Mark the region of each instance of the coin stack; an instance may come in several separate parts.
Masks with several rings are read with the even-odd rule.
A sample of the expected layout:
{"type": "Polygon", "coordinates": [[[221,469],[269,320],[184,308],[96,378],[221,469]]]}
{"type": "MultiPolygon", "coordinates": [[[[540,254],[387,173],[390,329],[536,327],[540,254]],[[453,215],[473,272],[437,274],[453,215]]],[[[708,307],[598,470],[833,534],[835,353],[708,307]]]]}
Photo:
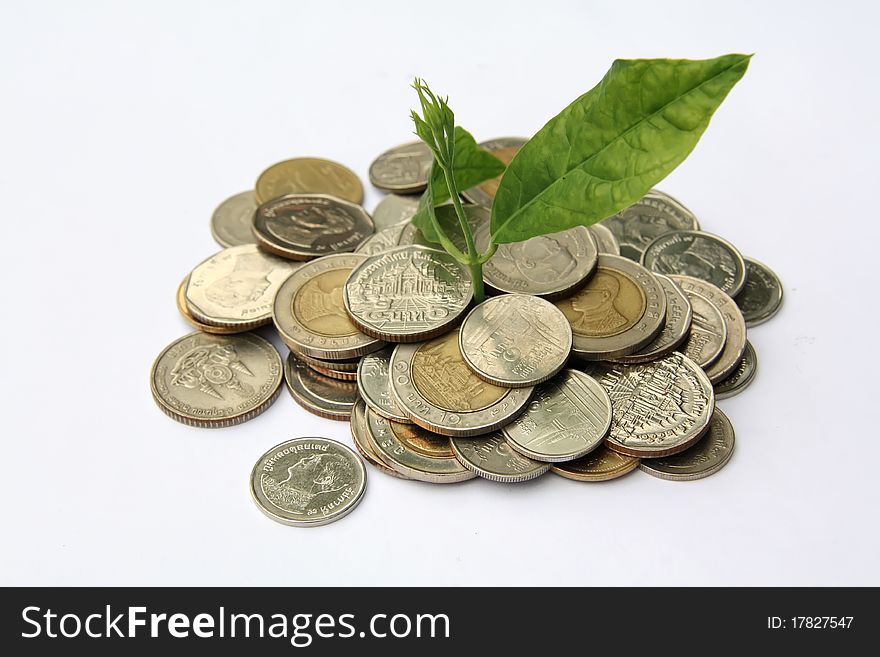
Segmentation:
{"type": "MultiPolygon", "coordinates": [[[[780,307],[783,287],[772,271],[713,234],[702,232],[694,214],[673,198],[655,189],[634,205],[597,224],[500,246],[482,270],[490,298],[475,306],[469,269],[426,241],[411,222],[431,169],[431,152],[419,141],[385,151],[369,167],[370,182],[388,193],[370,216],[361,206],[364,190],[356,175],[341,164],[314,158],[299,158],[275,164],[260,175],[254,189],[225,200],[212,215],[211,232],[224,249],[195,267],[178,288],[177,308],[199,330],[174,342],[156,359],[151,382],[154,399],[171,418],[199,427],[229,426],[258,415],[276,399],[282,376],[293,399],[321,417],[350,421],[355,448],[375,469],[398,478],[451,484],[478,476],[500,482],[523,482],[551,471],[575,481],[608,481],[638,468],[661,479],[684,480],[707,477],[728,462],[734,446],[734,428],[714,402],[742,391],[754,378],[758,361],[745,329],[770,318],[780,307]],[[270,343],[250,330],[271,323],[290,350],[285,362],[270,343]]],[[[256,464],[251,479],[253,498],[271,518],[293,525],[323,524],[344,515],[360,501],[366,480],[360,459],[343,445],[321,438],[302,438],[272,448],[256,464]]],[[[464,192],[466,214],[481,251],[489,245],[489,211],[499,183],[496,179],[464,192]]],[[[508,163],[526,140],[502,137],[481,145],[508,163]]],[[[458,225],[452,207],[440,207],[440,224],[458,225]]]]}

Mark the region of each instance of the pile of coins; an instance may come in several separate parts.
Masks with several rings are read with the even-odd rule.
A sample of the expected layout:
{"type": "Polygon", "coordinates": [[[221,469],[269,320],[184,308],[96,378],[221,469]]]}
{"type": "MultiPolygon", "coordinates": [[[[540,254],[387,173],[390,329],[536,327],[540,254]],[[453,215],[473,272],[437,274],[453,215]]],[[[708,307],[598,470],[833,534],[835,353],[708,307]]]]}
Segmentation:
{"type": "MultiPolygon", "coordinates": [[[[470,270],[424,240],[410,220],[427,183],[432,157],[425,145],[412,142],[380,154],[368,171],[374,187],[390,192],[369,215],[362,206],[363,188],[355,173],[332,161],[302,157],[273,165],[259,176],[255,188],[222,202],[212,217],[212,233],[224,249],[196,266],[177,289],[177,308],[198,331],[176,340],[159,355],[150,378],[154,398],[166,415],[195,427],[224,427],[256,417],[277,398],[283,378],[293,399],[315,415],[349,422],[356,451],[378,471],[396,477],[436,483],[460,482],[477,476],[500,482],[523,482],[551,472],[578,481],[606,481],[638,469],[666,480],[705,478],[725,465],[734,450],[734,429],[714,401],[741,392],[754,378],[758,362],[745,330],[770,318],[782,304],[782,284],[768,267],[742,256],[728,241],[702,230],[694,214],[670,196],[654,189],[632,206],[597,224],[500,246],[482,270],[489,298],[475,306],[470,270]],[[271,323],[290,351],[284,361],[270,341],[251,331],[271,323]]],[[[262,511],[279,522],[301,526],[320,525],[345,515],[362,499],[366,478],[363,462],[353,450],[330,439],[311,437],[284,442],[265,453],[252,469],[251,492],[262,511]]],[[[463,192],[466,213],[481,251],[488,245],[490,210],[498,179],[463,192]]],[[[526,140],[506,137],[481,144],[508,163],[526,140]]],[[[453,227],[458,222],[451,207],[440,207],[437,219],[453,227]]]]}

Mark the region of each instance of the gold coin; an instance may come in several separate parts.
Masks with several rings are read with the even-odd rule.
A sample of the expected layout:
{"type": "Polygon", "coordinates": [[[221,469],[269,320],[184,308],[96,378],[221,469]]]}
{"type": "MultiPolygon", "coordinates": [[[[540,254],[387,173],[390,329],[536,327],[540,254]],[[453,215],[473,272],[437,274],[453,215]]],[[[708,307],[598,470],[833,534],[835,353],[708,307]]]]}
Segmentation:
{"type": "Polygon", "coordinates": [[[176,297],[177,308],[185,320],[190,324],[201,331],[212,334],[225,335],[240,333],[244,331],[250,330],[249,328],[223,327],[205,324],[196,319],[191,313],[186,303],[186,299],[185,294],[189,276],[185,276],[178,289],[176,297]]]}
{"type": "Polygon", "coordinates": [[[573,296],[557,305],[570,322],[573,334],[593,338],[603,338],[616,336],[635,326],[644,314],[647,305],[645,295],[641,287],[622,271],[605,268],[600,266],[585,286],[573,296]]]}
{"type": "Polygon", "coordinates": [[[551,465],[551,470],[558,475],[577,481],[603,481],[618,478],[633,471],[639,465],[640,459],[615,452],[611,450],[603,444],[594,451],[583,457],[570,461],[551,465]]]}
{"type": "Polygon", "coordinates": [[[257,199],[259,204],[290,194],[328,194],[358,204],[362,204],[364,193],[362,184],[355,173],[339,163],[319,158],[295,158],[274,164],[265,170],[258,178],[255,187],[257,199]]]}

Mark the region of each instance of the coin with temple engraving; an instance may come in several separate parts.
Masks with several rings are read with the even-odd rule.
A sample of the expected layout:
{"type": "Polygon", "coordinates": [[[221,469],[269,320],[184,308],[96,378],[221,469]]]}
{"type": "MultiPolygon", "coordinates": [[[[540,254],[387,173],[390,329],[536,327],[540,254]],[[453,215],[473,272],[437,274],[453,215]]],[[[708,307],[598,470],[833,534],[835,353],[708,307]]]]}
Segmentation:
{"type": "Polygon", "coordinates": [[[379,351],[364,356],[360,361],[357,371],[357,381],[360,394],[367,404],[373,411],[386,418],[403,423],[411,423],[410,419],[399,406],[391,390],[390,363],[393,347],[387,347],[379,351]]]}
{"type": "MultiPolygon", "coordinates": [[[[479,144],[481,148],[491,153],[506,165],[510,163],[519,150],[529,140],[521,137],[503,137],[486,141],[479,144]]],[[[491,207],[502,178],[504,174],[463,191],[462,196],[469,202],[487,207],[491,207]]]]}
{"type": "Polygon", "coordinates": [[[620,454],[609,449],[603,444],[585,456],[568,462],[551,464],[551,471],[559,475],[573,480],[591,482],[615,479],[631,472],[637,468],[639,463],[638,458],[620,454]]]}
{"type": "Polygon", "coordinates": [[[376,452],[366,435],[366,405],[363,399],[359,399],[353,408],[350,425],[351,432],[353,441],[357,450],[364,460],[384,474],[399,478],[408,479],[405,475],[395,470],[382,459],[376,452]]]}
{"type": "Polygon", "coordinates": [[[709,301],[720,311],[724,318],[727,331],[727,338],[722,351],[717,360],[705,369],[707,376],[712,383],[718,383],[732,373],[737,368],[746,348],[747,336],[747,329],[741,311],[732,298],[714,285],[693,277],[676,275],[672,277],[688,294],[692,293],[703,297],[709,301]]]}
{"type": "Polygon", "coordinates": [[[271,166],[261,173],[255,185],[256,202],[263,203],[290,194],[327,194],[352,203],[359,204],[363,201],[363,187],[357,175],[345,166],[327,159],[303,157],[279,162],[271,166]]]}
{"type": "Polygon", "coordinates": [[[253,231],[258,245],[263,249],[281,257],[297,260],[308,260],[328,254],[353,251],[368,237],[375,232],[371,218],[361,206],[328,195],[314,194],[286,195],[259,205],[254,217],[253,231]]]}
{"type": "Polygon", "coordinates": [[[433,155],[430,149],[423,141],[419,140],[398,146],[382,153],[369,167],[369,178],[371,183],[378,188],[391,192],[406,193],[418,193],[424,191],[427,185],[433,160],[433,155]]]}
{"type": "Polygon", "coordinates": [[[279,289],[274,301],[272,319],[282,339],[293,350],[315,358],[334,360],[350,359],[381,348],[382,342],[359,331],[346,313],[342,300],[344,285],[353,269],[367,260],[367,256],[359,254],[333,254],[307,263],[292,275],[279,289]]]}
{"type": "Polygon", "coordinates": [[[369,258],[353,270],[344,287],[343,299],[346,310],[356,326],[365,334],[391,342],[414,342],[430,338],[446,331],[460,321],[472,298],[473,288],[469,271],[449,254],[421,246],[411,245],[397,248],[369,258]]]}
{"type": "Polygon", "coordinates": [[[630,365],[594,364],[585,368],[605,389],[611,401],[612,411],[611,427],[606,444],[612,450],[623,454],[645,458],[656,458],[684,451],[699,439],[707,428],[715,406],[714,392],[708,377],[698,365],[677,351],[660,359],[647,363],[630,365]]]}
{"type": "Polygon", "coordinates": [[[599,447],[607,435],[612,420],[612,409],[609,396],[598,382],[583,372],[567,369],[551,380],[538,386],[533,398],[525,412],[503,428],[503,433],[516,451],[532,459],[547,462],[563,462],[579,458],[599,447]]]}
{"type": "Polygon", "coordinates": [[[194,268],[189,276],[185,292],[186,305],[193,317],[204,324],[246,330],[260,326],[271,322],[273,298],[284,281],[301,265],[261,252],[255,244],[227,248],[207,259],[194,268]]]}
{"type": "Polygon", "coordinates": [[[675,481],[683,481],[700,479],[712,475],[728,463],[734,451],[735,439],[734,429],[728,417],[719,409],[715,409],[708,431],[700,440],[686,450],[674,455],[661,458],[642,460],[639,466],[641,470],[658,478],[675,481]]]}
{"type": "Polygon", "coordinates": [[[160,409],[175,420],[191,426],[210,428],[231,426],[253,418],[267,409],[279,395],[282,373],[282,364],[278,351],[266,340],[252,333],[224,336],[196,332],[180,338],[165,348],[156,360],[151,371],[151,392],[160,409]]]}
{"type": "Polygon", "coordinates": [[[683,291],[676,283],[667,277],[659,274],[655,274],[665,292],[667,305],[666,317],[663,329],[657,337],[648,345],[637,352],[626,356],[607,359],[614,362],[625,363],[631,363],[646,362],[663,356],[675,349],[688,337],[693,317],[691,304],[683,291]]]}
{"type": "Polygon", "coordinates": [[[571,326],[563,313],[551,303],[535,296],[519,294],[508,294],[490,298],[470,311],[461,326],[459,347],[466,363],[477,376],[493,384],[506,387],[523,387],[534,386],[552,377],[564,367],[570,355],[572,342],[571,326]]]}
{"type": "Polygon", "coordinates": [[[616,214],[603,220],[602,224],[606,226],[613,232],[620,246],[620,254],[638,263],[646,246],[660,235],[675,230],[699,230],[699,223],[695,215],[675,199],[659,190],[653,189],[640,200],[616,214]]]}
{"type": "Polygon", "coordinates": [[[414,425],[400,424],[376,414],[372,409],[366,408],[366,430],[373,444],[377,446],[378,454],[397,471],[411,479],[433,483],[455,483],[475,478],[477,475],[463,466],[455,457],[449,438],[436,434],[414,425]]]}
{"type": "Polygon", "coordinates": [[[747,327],[755,326],[766,321],[775,315],[781,306],[783,298],[783,290],[781,282],[774,272],[767,266],[751,258],[744,258],[746,266],[746,281],[745,286],[735,299],[743,314],[747,327]]]}
{"type": "Polygon", "coordinates": [[[658,273],[669,275],[687,275],[711,283],[731,296],[735,296],[744,287],[746,274],[744,258],[733,245],[718,236],[706,232],[680,230],[661,235],[648,245],[642,255],[642,264],[649,269],[658,273]]]}
{"type": "Polygon", "coordinates": [[[498,482],[511,483],[528,481],[544,474],[549,470],[550,464],[529,459],[512,449],[502,433],[494,432],[488,435],[472,437],[452,437],[451,445],[457,459],[467,468],[483,478],[498,482]]]}
{"type": "Polygon", "coordinates": [[[535,388],[505,388],[491,384],[477,377],[466,364],[459,347],[458,331],[454,330],[428,342],[398,345],[393,352],[390,363],[392,392],[399,406],[413,422],[433,432],[451,436],[468,436],[489,433],[507,424],[524,410],[535,388]]]}
{"type": "Polygon", "coordinates": [[[573,335],[573,352],[585,360],[603,360],[629,355],[649,345],[663,329],[667,310],[666,294],[657,277],[640,265],[620,256],[600,255],[596,271],[583,288],[573,295],[555,303],[571,323],[573,335]]]}
{"type": "Polygon", "coordinates": [[[372,213],[372,218],[377,231],[397,225],[403,222],[408,222],[415,214],[419,206],[420,196],[404,196],[396,194],[388,194],[377,204],[372,213]]]}
{"type": "MultiPolygon", "coordinates": [[[[484,281],[491,291],[498,292],[530,294],[550,299],[563,297],[582,287],[596,268],[599,254],[595,239],[587,227],[579,226],[566,231],[534,237],[524,241],[498,245],[497,251],[483,266],[484,281]]],[[[489,229],[487,223],[474,234],[480,252],[489,248],[489,229]]]]}
{"type": "Polygon", "coordinates": [[[340,519],[352,511],[362,499],[366,486],[366,471],[362,460],[353,450],[337,441],[318,437],[303,437],[284,442],[267,451],[255,464],[250,477],[251,496],[260,510],[271,519],[286,525],[303,527],[320,526],[340,519]]]}
{"type": "Polygon", "coordinates": [[[211,219],[211,231],[214,238],[221,246],[228,247],[246,244],[253,244],[255,240],[252,230],[253,219],[257,206],[256,198],[253,191],[247,191],[235,195],[222,202],[215,210],[211,219]]]}
{"type": "Polygon", "coordinates": [[[716,399],[724,399],[734,396],[746,388],[753,381],[757,371],[758,363],[756,353],[751,343],[747,340],[745,352],[736,369],[729,375],[714,385],[715,391],[716,399]]]}
{"type": "Polygon", "coordinates": [[[295,401],[311,413],[329,419],[349,421],[353,406],[359,397],[356,383],[332,378],[321,374],[295,357],[293,354],[289,354],[284,366],[284,377],[289,392],[295,401]]]}
{"type": "Polygon", "coordinates": [[[706,298],[691,291],[685,292],[693,311],[691,327],[686,342],[677,349],[690,358],[705,370],[719,358],[725,346],[727,339],[727,324],[720,310],[706,298]]]}
{"type": "Polygon", "coordinates": [[[614,255],[621,255],[620,250],[620,246],[613,232],[606,226],[600,222],[589,226],[589,229],[597,243],[599,253],[614,255]]]}

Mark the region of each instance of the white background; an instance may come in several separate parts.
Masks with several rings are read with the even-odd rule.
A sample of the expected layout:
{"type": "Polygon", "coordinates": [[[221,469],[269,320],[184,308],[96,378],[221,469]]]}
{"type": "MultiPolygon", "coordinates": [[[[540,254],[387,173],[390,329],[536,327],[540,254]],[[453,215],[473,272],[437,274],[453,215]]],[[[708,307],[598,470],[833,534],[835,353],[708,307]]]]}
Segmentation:
{"type": "MultiPolygon", "coordinates": [[[[0,583],[117,585],[534,584],[734,584],[738,585],[879,584],[876,389],[878,112],[877,13],[871,2],[413,2],[394,3],[206,2],[78,3],[4,2],[0,14],[0,194],[3,219],[0,500],[2,511],[0,583]],[[369,162],[384,149],[410,139],[411,79],[417,74],[450,98],[458,120],[480,139],[530,133],[599,80],[615,57],[709,57],[729,52],[756,52],[751,68],[721,108],[693,155],[660,186],[693,209],[709,229],[776,269],[787,289],[784,309],[774,320],[749,332],[760,358],[759,376],[747,392],[719,404],[737,427],[737,448],[730,465],[713,477],[693,483],[664,482],[639,472],[605,484],[581,484],[550,475],[525,485],[505,486],[480,480],[447,487],[401,481],[370,471],[368,492],[354,513],[333,525],[305,530],[274,524],[258,511],[247,494],[249,469],[266,448],[298,435],[324,435],[350,443],[348,424],[311,417],[284,393],[266,414],[235,428],[199,431],[173,422],[156,409],[147,386],[150,365],[163,346],[189,330],[174,306],[175,288],[190,268],[217,249],[208,230],[210,213],[223,198],[250,187],[264,166],[292,156],[324,156],[347,164],[365,180],[369,162]]],[[[365,205],[371,210],[381,195],[370,188],[365,205]]]]}

